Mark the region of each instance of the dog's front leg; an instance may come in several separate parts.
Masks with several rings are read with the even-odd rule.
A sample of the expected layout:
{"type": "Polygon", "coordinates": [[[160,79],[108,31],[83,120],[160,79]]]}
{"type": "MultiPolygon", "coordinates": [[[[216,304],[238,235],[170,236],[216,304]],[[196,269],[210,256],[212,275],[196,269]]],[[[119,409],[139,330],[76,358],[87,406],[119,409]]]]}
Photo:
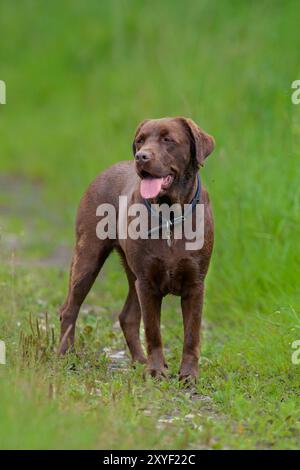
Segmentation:
{"type": "Polygon", "coordinates": [[[160,327],[161,306],[162,300],[162,296],[151,292],[147,283],[137,280],[135,284],[141,308],[145,331],[148,359],[148,370],[152,377],[157,377],[157,378],[165,376],[165,368],[167,367],[163,352],[163,348],[160,327]]]}
{"type": "Polygon", "coordinates": [[[179,372],[181,380],[184,380],[198,377],[199,369],[198,360],[199,362],[200,348],[200,336],[201,320],[203,300],[204,286],[203,281],[201,283],[187,290],[181,299],[184,328],[184,340],[182,360],[180,370],[179,372]]]}

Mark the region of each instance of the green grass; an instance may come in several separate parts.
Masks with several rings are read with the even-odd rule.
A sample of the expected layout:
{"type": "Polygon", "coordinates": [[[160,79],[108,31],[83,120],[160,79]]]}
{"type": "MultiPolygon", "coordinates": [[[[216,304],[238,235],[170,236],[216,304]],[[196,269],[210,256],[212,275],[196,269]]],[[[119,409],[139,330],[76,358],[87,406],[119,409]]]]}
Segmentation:
{"type": "MultiPolygon", "coordinates": [[[[299,77],[299,3],[274,1],[247,2],[229,1],[112,1],[42,2],[29,0],[0,2],[0,79],[7,83],[7,104],[0,107],[1,170],[0,191],[0,293],[0,336],[7,344],[7,366],[0,366],[0,448],[298,448],[300,435],[300,367],[291,363],[291,343],[300,338],[299,177],[300,107],[291,104],[291,83],[299,77]],[[66,295],[69,247],[73,244],[73,223],[77,203],[88,182],[111,163],[131,158],[131,141],[136,124],[144,118],[178,114],[191,117],[216,138],[217,146],[202,172],[215,211],[216,243],[206,291],[200,380],[193,394],[180,388],[176,378],[160,383],[144,381],[142,369],[132,370],[122,358],[113,366],[112,352],[125,350],[124,341],[116,321],[128,288],[116,257],[110,259],[90,295],[78,322],[77,355],[58,360],[53,349],[59,333],[57,309],[66,295]]],[[[182,326],[178,299],[170,297],[164,302],[163,333],[172,375],[177,372],[182,344],[182,326]]]]}

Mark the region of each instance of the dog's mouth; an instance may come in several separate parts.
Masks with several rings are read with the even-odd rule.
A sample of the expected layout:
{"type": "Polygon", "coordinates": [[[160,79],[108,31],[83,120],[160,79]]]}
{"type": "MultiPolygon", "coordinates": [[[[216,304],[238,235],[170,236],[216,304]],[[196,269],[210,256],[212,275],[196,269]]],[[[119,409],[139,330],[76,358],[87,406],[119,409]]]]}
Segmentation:
{"type": "Polygon", "coordinates": [[[149,199],[157,197],[161,191],[166,190],[170,187],[174,180],[174,177],[171,173],[165,176],[159,177],[152,175],[145,171],[140,172],[141,181],[140,188],[140,192],[141,196],[145,199],[149,199]]]}

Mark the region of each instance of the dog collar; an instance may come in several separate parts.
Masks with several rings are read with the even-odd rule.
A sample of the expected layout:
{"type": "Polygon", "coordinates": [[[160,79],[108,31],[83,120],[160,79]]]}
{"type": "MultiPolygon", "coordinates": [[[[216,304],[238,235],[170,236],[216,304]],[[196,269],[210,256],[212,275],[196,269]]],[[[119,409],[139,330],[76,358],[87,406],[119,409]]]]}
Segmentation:
{"type": "Polygon", "coordinates": [[[146,199],[142,199],[147,208],[149,213],[158,218],[159,218],[159,225],[153,228],[148,231],[148,235],[164,229],[167,239],[168,246],[171,246],[171,229],[176,225],[185,221],[187,216],[192,213],[197,204],[200,202],[201,194],[201,182],[199,174],[197,174],[197,189],[195,194],[187,209],[185,211],[183,217],[182,215],[171,220],[163,217],[161,213],[157,213],[153,208],[152,204],[146,199]]]}

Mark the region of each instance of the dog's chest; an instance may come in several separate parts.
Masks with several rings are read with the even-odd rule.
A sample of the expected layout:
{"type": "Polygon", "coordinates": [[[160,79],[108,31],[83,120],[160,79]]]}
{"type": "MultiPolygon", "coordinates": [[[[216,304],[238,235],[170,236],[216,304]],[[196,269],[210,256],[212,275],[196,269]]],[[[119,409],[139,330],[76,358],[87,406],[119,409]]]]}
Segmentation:
{"type": "Polygon", "coordinates": [[[162,253],[162,255],[147,260],[145,272],[146,277],[149,279],[149,285],[153,290],[158,291],[163,295],[169,294],[180,295],[182,294],[186,286],[193,283],[197,280],[199,273],[199,265],[196,258],[189,256],[170,256],[170,254],[167,256],[162,253]]]}

